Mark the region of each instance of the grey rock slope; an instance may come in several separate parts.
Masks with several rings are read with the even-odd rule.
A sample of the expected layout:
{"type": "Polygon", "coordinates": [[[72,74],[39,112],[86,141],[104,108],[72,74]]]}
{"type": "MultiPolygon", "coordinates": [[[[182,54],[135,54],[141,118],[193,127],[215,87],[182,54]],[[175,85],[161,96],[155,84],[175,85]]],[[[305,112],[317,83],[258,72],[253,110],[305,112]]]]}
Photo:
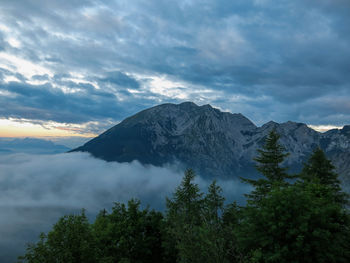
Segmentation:
{"type": "Polygon", "coordinates": [[[179,162],[185,166],[194,168],[201,174],[208,177],[230,178],[240,176],[255,175],[253,158],[256,154],[256,149],[262,145],[269,132],[274,128],[281,136],[281,142],[291,154],[285,163],[290,166],[292,171],[297,171],[315,147],[321,146],[330,158],[335,159],[339,170],[344,176],[348,172],[350,157],[349,151],[350,147],[350,126],[346,126],[340,130],[332,130],[325,133],[320,133],[310,128],[306,124],[291,122],[282,123],[268,122],[259,128],[241,114],[234,114],[223,112],[208,105],[198,106],[190,101],[179,104],[165,104],[144,110],[130,117],[73,151],[86,151],[97,157],[108,161],[129,162],[133,160],[138,160],[145,164],[160,165],[171,162],[179,162]]]}

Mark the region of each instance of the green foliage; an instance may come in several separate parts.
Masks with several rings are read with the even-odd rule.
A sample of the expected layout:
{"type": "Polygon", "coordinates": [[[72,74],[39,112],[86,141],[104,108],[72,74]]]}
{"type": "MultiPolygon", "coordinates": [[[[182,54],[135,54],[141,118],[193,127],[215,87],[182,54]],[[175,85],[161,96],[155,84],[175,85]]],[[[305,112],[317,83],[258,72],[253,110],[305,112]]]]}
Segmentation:
{"type": "Polygon", "coordinates": [[[28,246],[26,255],[20,258],[20,262],[36,263],[43,262],[69,262],[73,263],[84,262],[96,262],[94,241],[90,226],[84,211],[79,215],[70,215],[62,217],[53,227],[52,231],[49,232],[47,236],[43,234],[40,235],[40,241],[36,244],[31,244],[28,246]]]}
{"type": "Polygon", "coordinates": [[[332,165],[331,161],[327,159],[324,153],[321,148],[316,148],[313,153],[309,159],[307,163],[305,163],[301,174],[301,178],[308,182],[319,181],[320,184],[326,185],[330,185],[338,190],[339,188],[339,181],[337,175],[334,171],[335,167],[332,165]]]}
{"type": "Polygon", "coordinates": [[[287,168],[281,167],[280,165],[289,154],[290,153],[285,153],[285,147],[284,147],[278,143],[280,136],[275,130],[272,130],[266,139],[265,143],[262,148],[257,150],[258,151],[258,155],[254,160],[259,163],[256,165],[256,169],[269,180],[275,182],[283,181],[286,177],[286,172],[287,168]]]}
{"type": "Polygon", "coordinates": [[[224,202],[225,198],[221,195],[222,191],[221,187],[217,185],[215,179],[208,188],[208,192],[203,201],[203,208],[202,212],[203,216],[203,221],[201,227],[200,235],[200,239],[202,244],[202,255],[208,261],[217,263],[221,263],[225,261],[225,246],[224,231],[222,219],[221,215],[223,211],[224,202]]]}
{"type": "Polygon", "coordinates": [[[200,236],[202,220],[201,212],[203,203],[202,195],[197,184],[193,183],[196,174],[191,170],[187,170],[182,181],[180,186],[176,189],[172,199],[168,199],[166,204],[167,208],[166,218],[167,222],[167,231],[169,236],[175,240],[175,244],[178,254],[178,262],[203,262],[202,260],[200,236]]]}
{"type": "Polygon", "coordinates": [[[259,206],[254,206],[248,205],[244,211],[244,215],[237,230],[237,234],[241,251],[244,253],[251,262],[350,262],[349,243],[350,238],[349,225],[349,217],[346,211],[339,205],[330,201],[331,194],[326,187],[319,184],[298,184],[288,186],[281,188],[275,186],[259,204],[259,206]]]}
{"type": "Polygon", "coordinates": [[[192,170],[187,170],[180,185],[176,189],[172,197],[166,200],[166,215],[152,210],[140,208],[140,201],[132,199],[127,204],[115,203],[110,214],[105,209],[100,212],[93,223],[89,224],[84,212],[78,215],[70,215],[62,217],[47,235],[41,234],[38,243],[28,245],[26,253],[18,262],[38,263],[53,262],[144,263],[158,262],[175,263],[197,263],[207,262],[211,263],[274,262],[282,263],[286,262],[326,262],[342,263],[350,262],[350,216],[346,206],[348,198],[341,190],[338,178],[331,163],[320,149],[316,149],[304,167],[297,180],[291,181],[286,169],[281,166],[288,154],[284,153],[284,147],[278,144],[279,135],[273,130],[269,135],[262,149],[258,150],[257,167],[264,178],[256,180],[244,180],[256,187],[249,197],[246,207],[240,207],[235,203],[224,206],[222,190],[214,180],[205,196],[194,182],[195,174],[192,170]]]}
{"type": "Polygon", "coordinates": [[[204,199],[204,204],[203,209],[205,221],[208,226],[217,227],[221,220],[220,215],[223,209],[224,203],[225,198],[222,195],[222,191],[221,187],[217,185],[216,181],[214,180],[208,189],[208,192],[204,199]]]}
{"type": "Polygon", "coordinates": [[[222,217],[223,230],[224,238],[224,242],[225,260],[228,262],[243,262],[244,256],[238,248],[237,232],[237,228],[242,217],[242,208],[238,206],[236,202],[231,203],[233,204],[228,204],[224,209],[222,217]]]}
{"type": "Polygon", "coordinates": [[[28,246],[26,254],[20,258],[20,262],[36,263],[55,262],[69,263],[80,262],[98,262],[102,263],[117,262],[149,263],[154,262],[162,262],[163,251],[161,239],[161,229],[163,217],[161,213],[145,209],[140,211],[140,202],[132,199],[128,203],[128,207],[123,204],[116,203],[111,214],[108,214],[106,210],[101,211],[92,225],[89,224],[84,212],[80,215],[70,215],[62,217],[54,226],[52,230],[47,235],[41,234],[39,242],[28,246]]]}
{"type": "Polygon", "coordinates": [[[20,256],[18,262],[22,262],[37,263],[42,262],[44,263],[49,262],[50,258],[50,253],[46,244],[47,236],[43,233],[41,233],[39,237],[39,241],[35,244],[28,244],[26,251],[27,252],[24,256],[20,256]]]}
{"type": "Polygon", "coordinates": [[[343,192],[342,191],[338,177],[338,175],[335,171],[334,172],[335,168],[331,162],[326,156],[324,152],[320,148],[316,148],[311,156],[308,161],[304,165],[302,172],[301,171],[300,177],[304,182],[317,183],[328,187],[334,193],[333,197],[335,201],[341,204],[347,204],[348,195],[343,192]]]}
{"type": "Polygon", "coordinates": [[[221,194],[223,190],[214,182],[208,187],[208,192],[204,197],[200,191],[197,184],[193,183],[195,175],[192,170],[187,170],[181,184],[176,190],[172,199],[167,199],[167,232],[171,238],[175,240],[174,245],[177,251],[177,262],[214,262],[221,263],[226,262],[225,243],[225,236],[222,218],[224,199],[221,194]]]}
{"type": "Polygon", "coordinates": [[[264,177],[256,180],[250,179],[244,179],[242,180],[250,184],[255,188],[251,194],[247,195],[252,202],[257,202],[264,198],[269,191],[271,191],[272,187],[276,185],[280,186],[288,184],[286,180],[293,177],[289,175],[286,172],[288,168],[280,166],[282,163],[289,154],[285,152],[285,148],[278,143],[280,136],[273,129],[269,134],[264,145],[263,145],[262,149],[258,149],[258,156],[254,159],[257,163],[256,168],[262,175],[264,177]]]}
{"type": "Polygon", "coordinates": [[[162,258],[161,235],[161,223],[163,217],[161,213],[147,210],[149,209],[140,210],[140,201],[131,199],[128,203],[128,206],[116,202],[110,215],[104,210],[98,215],[92,227],[98,246],[97,255],[101,262],[113,262],[117,261],[132,262],[161,262],[162,258]]]}
{"type": "Polygon", "coordinates": [[[253,185],[255,189],[248,197],[250,198],[246,207],[242,209],[242,213],[235,230],[239,253],[244,254],[244,260],[248,262],[350,262],[350,227],[349,212],[343,207],[347,197],[342,194],[337,174],[333,171],[334,167],[324,154],[322,150],[316,149],[299,176],[300,180],[293,184],[288,183],[286,179],[291,178],[280,165],[288,154],[283,153],[284,149],[278,142],[279,136],[273,131],[269,136],[262,150],[258,150],[259,156],[255,159],[258,163],[257,168],[265,178],[258,180],[245,180],[253,185]]]}

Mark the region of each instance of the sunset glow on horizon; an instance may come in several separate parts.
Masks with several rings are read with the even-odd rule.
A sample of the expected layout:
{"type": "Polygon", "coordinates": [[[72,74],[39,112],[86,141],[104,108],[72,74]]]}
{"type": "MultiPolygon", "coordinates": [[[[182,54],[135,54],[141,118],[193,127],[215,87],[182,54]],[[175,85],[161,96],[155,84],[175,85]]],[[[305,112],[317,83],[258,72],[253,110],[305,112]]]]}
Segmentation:
{"type": "Polygon", "coordinates": [[[84,137],[88,138],[91,137],[95,137],[98,135],[88,132],[84,132],[84,127],[80,127],[77,125],[71,126],[63,124],[53,123],[49,123],[44,125],[32,123],[27,121],[12,119],[0,119],[0,137],[84,137]]]}
{"type": "MultiPolygon", "coordinates": [[[[85,131],[87,125],[71,125],[62,123],[48,122],[44,124],[46,125],[31,122],[27,120],[14,119],[10,118],[11,119],[0,119],[0,137],[14,138],[19,137],[79,137],[92,138],[97,136],[99,134],[85,131]]],[[[342,126],[309,125],[307,126],[319,132],[325,132],[332,129],[342,129],[342,126]]]]}
{"type": "Polygon", "coordinates": [[[35,260],[51,262],[92,262],[111,261],[156,262],[171,261],[230,262],[234,260],[287,261],[349,262],[350,211],[346,215],[346,194],[350,191],[350,0],[299,0],[295,1],[251,0],[181,0],[177,1],[149,0],[134,1],[122,0],[101,1],[95,0],[0,0],[0,262],[26,262],[35,260]],[[175,235],[175,242],[168,242],[167,232],[189,227],[172,215],[171,209],[182,206],[180,198],[188,184],[192,184],[193,204],[190,213],[198,217],[192,236],[175,235]],[[100,237],[124,244],[118,246],[97,242],[100,237]],[[125,225],[131,211],[138,224],[125,225]],[[187,237],[198,242],[192,248],[185,242],[187,237]],[[106,219],[108,229],[99,228],[106,222],[99,219],[106,219]],[[284,238],[284,233],[292,233],[289,239],[284,238]],[[125,227],[124,235],[117,229],[125,227]]]}

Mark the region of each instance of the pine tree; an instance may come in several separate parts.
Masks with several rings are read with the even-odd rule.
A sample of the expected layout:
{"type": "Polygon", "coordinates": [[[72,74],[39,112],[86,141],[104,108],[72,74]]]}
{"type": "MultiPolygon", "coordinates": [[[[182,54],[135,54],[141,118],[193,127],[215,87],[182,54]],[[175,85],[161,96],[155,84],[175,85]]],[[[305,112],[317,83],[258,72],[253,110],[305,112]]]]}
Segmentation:
{"type": "Polygon", "coordinates": [[[176,248],[178,253],[178,262],[203,262],[203,257],[201,253],[200,232],[200,228],[202,224],[202,215],[201,213],[203,201],[202,195],[197,184],[193,183],[195,176],[194,171],[190,169],[186,171],[180,186],[176,190],[171,199],[167,199],[166,205],[167,207],[167,211],[166,215],[168,236],[174,239],[176,248]]]}
{"type": "Polygon", "coordinates": [[[245,255],[248,262],[286,262],[305,263],[322,262],[326,263],[331,262],[350,262],[350,229],[348,212],[332,201],[331,194],[324,185],[311,183],[303,184],[299,182],[295,184],[283,187],[275,187],[261,200],[257,206],[252,206],[248,205],[245,209],[243,218],[238,227],[237,234],[241,253],[245,255]]]}
{"type": "Polygon", "coordinates": [[[238,249],[238,244],[236,232],[240,222],[242,218],[242,208],[238,206],[237,201],[227,205],[224,209],[222,217],[224,237],[225,255],[225,260],[232,263],[237,262],[243,262],[243,256],[238,249]]]}
{"type": "Polygon", "coordinates": [[[99,260],[103,262],[155,262],[162,262],[163,251],[161,244],[161,225],[163,218],[161,213],[146,209],[140,209],[140,201],[132,198],[127,205],[119,203],[115,203],[111,215],[102,210],[96,219],[93,225],[94,234],[97,240],[98,254],[99,260]]]}
{"type": "Polygon", "coordinates": [[[201,228],[200,237],[200,241],[202,245],[202,255],[206,258],[206,262],[221,263],[225,262],[225,244],[223,224],[222,219],[223,207],[225,198],[222,195],[222,191],[221,187],[217,185],[215,179],[208,188],[208,192],[204,198],[203,207],[203,222],[201,228]]]}
{"type": "Polygon", "coordinates": [[[269,136],[262,150],[259,150],[259,156],[255,159],[258,163],[257,168],[263,175],[264,179],[254,180],[248,180],[255,188],[243,212],[235,231],[240,252],[248,262],[350,262],[350,222],[349,213],[335,197],[340,192],[340,186],[336,175],[333,171],[333,167],[322,151],[316,150],[309,160],[300,176],[304,180],[291,184],[287,182],[288,176],[285,169],[280,166],[287,154],[284,153],[284,148],[278,144],[278,135],[273,131],[269,136]]]}
{"type": "Polygon", "coordinates": [[[333,165],[330,160],[327,159],[322,149],[316,148],[306,164],[305,163],[303,168],[301,176],[305,181],[310,181],[319,180],[320,183],[324,185],[328,185],[338,189],[340,188],[339,184],[338,175],[334,171],[335,167],[333,165]]]}
{"type": "Polygon", "coordinates": [[[219,185],[218,187],[216,180],[214,180],[210,185],[208,188],[208,192],[204,199],[204,205],[206,222],[211,225],[217,226],[221,219],[220,215],[222,212],[225,198],[222,195],[222,189],[219,185]]]}
{"type": "Polygon", "coordinates": [[[242,178],[243,181],[248,183],[255,187],[251,194],[247,195],[251,201],[255,202],[261,200],[272,188],[272,186],[282,186],[287,184],[286,179],[293,177],[287,174],[287,167],[282,167],[281,165],[289,153],[285,153],[285,148],[277,142],[280,137],[278,133],[273,129],[269,134],[262,149],[258,149],[258,156],[254,159],[257,163],[256,168],[262,175],[264,177],[256,180],[252,179],[246,179],[242,178]]]}
{"type": "Polygon", "coordinates": [[[334,193],[334,197],[336,201],[342,204],[347,204],[348,195],[343,192],[342,191],[339,179],[338,180],[338,175],[335,171],[334,172],[335,168],[331,162],[326,156],[322,149],[316,148],[313,152],[308,161],[304,165],[303,169],[299,177],[304,181],[308,183],[320,183],[320,184],[328,187],[334,193]]]}

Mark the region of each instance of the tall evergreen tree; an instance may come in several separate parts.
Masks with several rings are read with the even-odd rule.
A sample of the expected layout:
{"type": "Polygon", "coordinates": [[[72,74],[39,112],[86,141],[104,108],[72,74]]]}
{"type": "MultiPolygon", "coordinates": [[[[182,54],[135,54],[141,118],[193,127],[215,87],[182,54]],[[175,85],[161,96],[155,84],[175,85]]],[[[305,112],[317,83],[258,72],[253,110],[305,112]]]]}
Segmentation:
{"type": "Polygon", "coordinates": [[[248,205],[244,212],[244,216],[237,230],[237,234],[241,253],[245,254],[247,262],[277,262],[286,263],[293,262],[298,263],[319,262],[323,263],[334,262],[350,262],[350,229],[348,213],[337,204],[331,201],[331,194],[324,185],[307,183],[306,185],[299,183],[283,187],[275,187],[261,200],[257,206],[248,205]]]}
{"type": "Polygon", "coordinates": [[[349,248],[350,236],[349,213],[335,198],[335,193],[339,193],[339,182],[331,164],[325,157],[322,151],[316,150],[303,170],[301,177],[304,181],[288,184],[285,180],[291,177],[286,174],[285,168],[280,166],[286,156],[283,147],[278,144],[278,135],[273,131],[269,136],[262,150],[258,150],[259,156],[255,159],[258,163],[257,168],[265,177],[261,180],[248,180],[255,188],[248,201],[235,231],[239,247],[239,252],[243,254],[248,262],[350,262],[350,252],[349,248]]]}
{"type": "Polygon", "coordinates": [[[203,257],[201,253],[200,233],[200,229],[202,222],[202,213],[201,213],[203,201],[202,194],[199,189],[198,185],[193,182],[196,174],[190,169],[185,172],[184,177],[180,185],[176,190],[171,199],[167,199],[166,203],[167,209],[166,218],[168,226],[167,229],[169,235],[168,236],[174,239],[176,248],[178,253],[178,262],[203,262],[203,257]]]}
{"type": "Polygon", "coordinates": [[[257,163],[256,168],[262,175],[264,177],[256,180],[252,179],[244,179],[242,180],[252,185],[255,189],[248,196],[251,201],[258,201],[265,196],[271,190],[273,185],[277,185],[281,186],[287,184],[286,179],[291,178],[287,173],[287,167],[282,167],[281,165],[285,159],[289,154],[285,152],[285,148],[277,142],[281,136],[274,130],[272,130],[267,137],[262,149],[258,149],[258,156],[254,159],[257,163]]]}
{"type": "Polygon", "coordinates": [[[334,197],[336,201],[342,204],[347,204],[348,195],[343,192],[342,191],[339,179],[338,180],[338,175],[335,171],[335,167],[331,162],[326,156],[323,150],[317,147],[313,152],[313,153],[308,160],[304,165],[303,169],[299,177],[304,181],[308,183],[320,183],[320,184],[328,187],[334,193],[334,197]]]}
{"type": "Polygon", "coordinates": [[[206,262],[221,263],[225,262],[225,244],[223,224],[222,219],[223,207],[225,198],[222,195],[222,191],[221,187],[217,185],[215,179],[208,188],[208,192],[204,198],[203,207],[203,221],[200,234],[202,247],[202,255],[206,258],[206,262]]]}
{"type": "Polygon", "coordinates": [[[325,154],[322,149],[316,148],[313,152],[309,159],[307,163],[305,163],[302,171],[301,176],[304,180],[309,182],[317,180],[322,184],[332,186],[338,190],[340,187],[340,181],[338,180],[338,176],[334,171],[335,167],[333,165],[330,160],[328,160],[325,154]]]}
{"type": "Polygon", "coordinates": [[[208,192],[204,199],[204,209],[205,221],[209,224],[218,227],[219,224],[221,220],[221,216],[223,208],[225,198],[222,195],[222,189],[219,185],[218,187],[216,180],[215,180],[209,185],[208,190],[208,192]]]}
{"type": "Polygon", "coordinates": [[[227,205],[224,209],[222,217],[224,237],[225,254],[225,258],[226,262],[230,262],[232,263],[239,262],[243,262],[243,258],[244,258],[243,254],[239,251],[238,246],[238,242],[236,233],[240,222],[242,218],[242,208],[237,205],[237,201],[227,205]]]}
{"type": "Polygon", "coordinates": [[[119,203],[115,203],[111,214],[107,214],[105,210],[102,210],[96,219],[93,225],[94,234],[97,241],[98,257],[101,262],[138,262],[143,263],[152,262],[162,262],[161,227],[163,217],[161,213],[146,209],[140,209],[140,200],[131,199],[127,205],[119,203]]]}

